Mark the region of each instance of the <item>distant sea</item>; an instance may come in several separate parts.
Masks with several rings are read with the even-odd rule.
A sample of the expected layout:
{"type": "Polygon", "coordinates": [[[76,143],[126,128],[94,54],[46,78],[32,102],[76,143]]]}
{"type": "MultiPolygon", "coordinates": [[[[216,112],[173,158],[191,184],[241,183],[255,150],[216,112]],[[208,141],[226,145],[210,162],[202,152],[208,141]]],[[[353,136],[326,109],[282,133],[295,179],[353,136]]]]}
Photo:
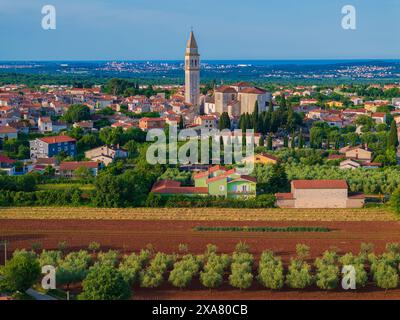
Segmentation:
{"type": "MultiPolygon", "coordinates": [[[[310,83],[333,82],[338,83],[360,81],[400,81],[400,59],[311,59],[281,60],[259,60],[243,59],[225,60],[202,60],[201,77],[202,82],[213,81],[221,82],[226,81],[279,82],[289,82],[310,83]]],[[[133,60],[51,61],[0,61],[0,78],[3,77],[4,81],[25,82],[24,75],[36,76],[35,82],[53,80],[48,77],[56,77],[55,82],[60,83],[69,79],[86,80],[90,77],[92,81],[105,81],[114,77],[136,79],[158,83],[174,83],[181,84],[184,80],[183,64],[183,60],[133,60]]]]}
{"type": "MultiPolygon", "coordinates": [[[[209,60],[200,60],[204,63],[214,65],[253,65],[264,66],[287,65],[321,65],[344,64],[374,63],[378,62],[393,63],[400,63],[400,59],[308,59],[286,60],[252,60],[248,59],[240,60],[209,60]]],[[[17,64],[38,63],[42,63],[51,64],[56,63],[76,64],[87,63],[100,64],[112,62],[144,63],[148,62],[151,63],[163,63],[176,64],[183,63],[183,60],[152,60],[147,60],[23,60],[0,60],[0,64],[8,64],[13,65],[17,64]]]]}

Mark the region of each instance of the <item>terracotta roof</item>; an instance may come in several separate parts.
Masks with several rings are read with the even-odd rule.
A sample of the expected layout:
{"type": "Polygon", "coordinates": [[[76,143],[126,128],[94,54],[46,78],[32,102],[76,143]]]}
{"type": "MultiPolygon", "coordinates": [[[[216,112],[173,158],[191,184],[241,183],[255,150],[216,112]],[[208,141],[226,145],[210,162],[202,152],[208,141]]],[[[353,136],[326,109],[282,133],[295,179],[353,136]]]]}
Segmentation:
{"type": "Polygon", "coordinates": [[[378,113],[373,113],[372,115],[373,119],[375,117],[382,118],[386,116],[386,113],[382,112],[376,112],[378,113]]]}
{"type": "Polygon", "coordinates": [[[233,88],[229,86],[220,86],[222,87],[218,87],[215,91],[215,92],[224,93],[237,93],[236,89],[233,88]]]}
{"type": "Polygon", "coordinates": [[[265,94],[266,92],[267,91],[256,87],[248,87],[250,88],[245,88],[240,91],[240,93],[257,94],[265,94]]]}
{"type": "Polygon", "coordinates": [[[50,165],[55,165],[57,163],[57,159],[54,157],[50,157],[52,158],[40,158],[36,159],[35,163],[37,164],[50,165]]]}
{"type": "Polygon", "coordinates": [[[208,183],[220,180],[221,179],[227,178],[228,176],[236,173],[236,169],[233,169],[229,170],[218,176],[208,179],[207,182],[208,183]]]}
{"type": "Polygon", "coordinates": [[[76,142],[76,139],[70,137],[65,135],[61,135],[63,136],[55,136],[39,138],[39,140],[40,140],[46,143],[50,144],[68,142],[76,142]]]}
{"type": "Polygon", "coordinates": [[[277,199],[278,200],[294,200],[294,197],[292,193],[276,193],[275,196],[277,199]]]}
{"type": "Polygon", "coordinates": [[[156,118],[144,117],[140,119],[140,122],[145,121],[155,121],[153,122],[158,121],[165,121],[165,119],[163,118],[156,118]]]}
{"type": "Polygon", "coordinates": [[[347,182],[344,180],[294,180],[293,182],[292,180],[293,187],[296,189],[346,189],[347,191],[348,187],[347,182]]]}
{"type": "Polygon", "coordinates": [[[12,133],[16,133],[18,132],[17,129],[14,128],[9,126],[0,126],[0,134],[12,133]]]}
{"type": "Polygon", "coordinates": [[[207,194],[208,192],[208,188],[196,187],[182,187],[180,182],[172,180],[160,180],[155,183],[152,188],[151,192],[161,194],[207,194]]]}
{"type": "Polygon", "coordinates": [[[98,162],[87,161],[83,161],[81,162],[61,162],[60,166],[60,170],[62,171],[67,170],[67,171],[71,170],[73,171],[79,168],[85,167],[91,169],[89,168],[95,169],[93,168],[98,168],[99,164],[98,162]]]}
{"type": "Polygon", "coordinates": [[[10,158],[6,156],[0,155],[0,163],[5,163],[12,164],[16,162],[15,160],[11,159],[10,158]]]}

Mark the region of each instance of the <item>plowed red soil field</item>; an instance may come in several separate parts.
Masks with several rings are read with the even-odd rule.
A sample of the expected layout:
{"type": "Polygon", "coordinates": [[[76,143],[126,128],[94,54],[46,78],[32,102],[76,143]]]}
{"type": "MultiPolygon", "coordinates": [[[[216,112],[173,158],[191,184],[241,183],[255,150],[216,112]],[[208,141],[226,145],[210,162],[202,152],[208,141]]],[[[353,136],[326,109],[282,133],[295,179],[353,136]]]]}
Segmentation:
{"type": "MultiPolygon", "coordinates": [[[[178,251],[178,245],[184,243],[188,245],[189,251],[197,254],[203,252],[207,244],[212,243],[217,245],[220,252],[231,253],[237,242],[244,241],[250,246],[250,250],[257,258],[262,251],[268,249],[272,250],[287,262],[295,253],[295,244],[304,243],[311,247],[312,259],[331,247],[337,248],[339,253],[352,252],[357,253],[362,242],[374,243],[376,253],[382,252],[387,242],[400,242],[400,222],[394,221],[331,222],[319,221],[288,221],[284,222],[266,221],[183,221],[159,220],[155,221],[111,220],[47,220],[5,219],[0,221],[0,240],[9,239],[9,253],[18,248],[30,248],[33,243],[40,243],[44,249],[55,249],[60,241],[68,241],[70,251],[85,248],[93,241],[101,243],[102,251],[110,248],[119,250],[123,253],[138,251],[151,242],[156,250],[170,253],[178,251]],[[300,226],[308,227],[312,226],[330,228],[331,232],[214,232],[201,232],[192,230],[197,226],[268,226],[277,227],[300,226]]],[[[400,299],[400,289],[386,292],[373,288],[366,288],[357,293],[343,292],[321,292],[316,289],[303,292],[285,290],[272,293],[261,288],[256,285],[248,291],[242,292],[234,290],[228,285],[220,290],[210,292],[195,285],[189,291],[178,291],[167,285],[159,290],[135,290],[135,299],[301,299],[400,299]]],[[[4,255],[1,246],[0,251],[1,260],[4,255]]]]}
{"type": "Polygon", "coordinates": [[[340,252],[358,252],[361,242],[370,242],[374,244],[376,251],[382,251],[388,242],[400,242],[400,222],[396,221],[386,222],[316,222],[306,221],[276,222],[200,221],[161,221],[73,220],[17,220],[8,219],[0,221],[0,239],[6,239],[10,241],[9,249],[13,250],[17,248],[30,248],[33,243],[40,243],[44,249],[55,249],[59,241],[67,241],[71,250],[86,248],[90,242],[95,241],[100,243],[103,250],[110,248],[117,249],[123,252],[137,251],[149,244],[153,244],[156,250],[167,252],[177,252],[179,244],[183,243],[188,244],[189,250],[194,253],[202,253],[208,243],[216,244],[221,252],[231,253],[238,242],[243,241],[250,245],[251,252],[256,255],[267,249],[272,250],[284,259],[288,259],[294,254],[296,244],[303,243],[311,246],[311,253],[313,257],[332,247],[338,248],[340,252]],[[197,226],[269,226],[276,227],[299,226],[309,227],[309,226],[330,228],[330,232],[203,232],[192,230],[197,226]]]}

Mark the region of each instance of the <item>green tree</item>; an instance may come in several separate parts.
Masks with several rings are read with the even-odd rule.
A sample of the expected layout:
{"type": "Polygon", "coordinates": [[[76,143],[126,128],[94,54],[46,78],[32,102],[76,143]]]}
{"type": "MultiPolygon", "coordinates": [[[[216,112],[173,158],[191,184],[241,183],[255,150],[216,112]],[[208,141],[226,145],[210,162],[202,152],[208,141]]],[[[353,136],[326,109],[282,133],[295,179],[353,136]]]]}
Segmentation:
{"type": "Polygon", "coordinates": [[[240,290],[249,288],[252,284],[253,280],[253,275],[247,263],[241,263],[243,264],[235,263],[233,264],[232,265],[232,272],[230,276],[229,277],[229,282],[233,287],[237,288],[241,289],[240,290]]]}
{"type": "Polygon", "coordinates": [[[273,143],[272,136],[270,135],[268,135],[267,140],[267,150],[272,150],[273,148],[273,143]]]}
{"type": "Polygon", "coordinates": [[[219,128],[219,130],[228,129],[232,128],[231,127],[230,118],[227,112],[223,112],[219,120],[218,126],[219,128]]]}
{"type": "Polygon", "coordinates": [[[302,131],[300,130],[298,141],[298,145],[299,149],[302,149],[303,148],[305,143],[304,141],[304,137],[302,131]]]}
{"type": "Polygon", "coordinates": [[[66,122],[71,123],[77,122],[79,121],[86,120],[90,119],[90,109],[85,105],[84,105],[77,104],[69,106],[68,111],[64,114],[63,118],[66,122]]]}
{"type": "Polygon", "coordinates": [[[4,278],[2,281],[6,289],[15,292],[23,292],[30,288],[40,277],[41,273],[39,262],[36,256],[33,252],[28,252],[24,250],[19,251],[15,251],[11,260],[8,261],[2,270],[2,275],[4,278]]]}
{"type": "Polygon", "coordinates": [[[119,266],[119,270],[121,274],[125,281],[132,285],[138,281],[140,272],[143,266],[143,264],[144,260],[139,256],[134,253],[133,254],[126,256],[125,256],[123,260],[119,266]]]}
{"type": "Polygon", "coordinates": [[[99,251],[101,247],[100,243],[94,241],[90,243],[88,247],[89,250],[92,251],[93,255],[94,254],[98,251],[99,251]]]}
{"type": "Polygon", "coordinates": [[[303,289],[309,286],[313,283],[313,278],[311,274],[310,265],[300,260],[292,259],[288,269],[288,273],[286,277],[286,281],[287,285],[291,288],[298,289],[303,289]]]}
{"type": "Polygon", "coordinates": [[[89,168],[85,167],[79,167],[74,171],[74,175],[77,179],[84,180],[88,180],[93,177],[93,173],[92,172],[89,168]]]}
{"type": "Polygon", "coordinates": [[[273,290],[276,289],[281,289],[284,285],[284,272],[282,263],[280,259],[274,257],[272,252],[266,251],[262,253],[260,260],[258,279],[261,284],[265,287],[273,290]]]}
{"type": "Polygon", "coordinates": [[[328,264],[321,266],[318,270],[316,276],[316,283],[319,288],[326,290],[331,290],[337,288],[339,281],[339,270],[338,266],[334,265],[329,265],[328,264]]]}
{"type": "Polygon", "coordinates": [[[118,270],[108,265],[100,264],[96,264],[94,267],[90,268],[88,275],[82,283],[83,292],[77,297],[81,300],[127,300],[131,295],[130,287],[118,270]]]}
{"type": "Polygon", "coordinates": [[[59,267],[57,269],[57,282],[60,284],[66,284],[68,289],[70,284],[80,282],[86,277],[89,265],[91,261],[91,257],[87,251],[81,250],[82,251],[69,253],[62,262],[59,263],[59,267]]]}
{"type": "Polygon", "coordinates": [[[390,198],[390,205],[392,209],[396,214],[400,214],[400,188],[397,188],[393,193],[390,198]]]}
{"type": "Polygon", "coordinates": [[[201,272],[200,276],[200,280],[203,285],[208,288],[210,288],[210,289],[219,287],[222,283],[223,279],[222,275],[218,272],[212,269],[209,270],[205,272],[201,272]]]}
{"type": "Polygon", "coordinates": [[[397,148],[399,145],[398,137],[397,126],[395,121],[394,119],[391,123],[390,129],[389,136],[388,146],[390,147],[397,148]]]}
{"type": "Polygon", "coordinates": [[[376,285],[379,287],[387,290],[388,289],[396,288],[398,286],[399,280],[399,276],[396,269],[386,262],[382,261],[380,263],[379,261],[374,272],[374,280],[376,281],[376,285]]]}
{"type": "Polygon", "coordinates": [[[284,167],[279,161],[274,165],[272,166],[271,175],[268,181],[268,193],[284,192],[285,190],[286,192],[289,187],[289,183],[287,175],[284,167]]]}

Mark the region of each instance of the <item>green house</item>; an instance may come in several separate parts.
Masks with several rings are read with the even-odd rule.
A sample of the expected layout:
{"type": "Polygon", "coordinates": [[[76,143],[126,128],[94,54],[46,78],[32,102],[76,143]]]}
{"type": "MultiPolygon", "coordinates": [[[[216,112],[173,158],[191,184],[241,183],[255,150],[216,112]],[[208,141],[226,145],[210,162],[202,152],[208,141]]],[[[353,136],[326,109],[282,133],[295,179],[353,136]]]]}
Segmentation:
{"type": "Polygon", "coordinates": [[[162,180],[158,181],[154,184],[151,192],[165,196],[170,196],[178,194],[188,196],[215,196],[234,199],[234,198],[241,199],[251,198],[256,196],[256,179],[252,177],[240,174],[234,169],[229,170],[219,165],[210,168],[206,171],[201,172],[194,175],[195,186],[181,186],[181,182],[170,180],[162,180]]]}
{"type": "Polygon", "coordinates": [[[195,187],[203,188],[208,187],[208,194],[212,196],[219,196],[227,198],[248,198],[256,196],[256,179],[249,176],[241,175],[234,169],[228,170],[220,166],[213,166],[208,171],[199,173],[194,176],[195,187]]]}

